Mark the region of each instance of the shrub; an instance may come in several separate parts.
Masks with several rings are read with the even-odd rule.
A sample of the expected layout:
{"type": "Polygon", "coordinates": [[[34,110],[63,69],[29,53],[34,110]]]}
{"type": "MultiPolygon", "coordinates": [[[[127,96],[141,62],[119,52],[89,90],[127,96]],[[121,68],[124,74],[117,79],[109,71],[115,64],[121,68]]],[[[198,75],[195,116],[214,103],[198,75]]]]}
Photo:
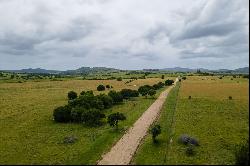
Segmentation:
{"type": "Polygon", "coordinates": [[[174,82],[173,80],[169,80],[169,79],[165,81],[165,85],[168,86],[172,85],[174,82]]]}
{"type": "Polygon", "coordinates": [[[105,90],[105,86],[103,85],[99,85],[97,88],[98,91],[104,91],[105,90]]]}
{"type": "Polygon", "coordinates": [[[247,141],[236,148],[235,153],[235,165],[249,165],[249,142],[247,139],[247,141]]]}
{"type": "Polygon", "coordinates": [[[136,90],[126,89],[122,89],[120,93],[121,93],[122,97],[125,99],[129,99],[131,97],[138,97],[139,96],[139,92],[136,90]]]}
{"type": "Polygon", "coordinates": [[[104,106],[105,109],[110,108],[113,106],[113,100],[110,96],[103,94],[101,94],[97,96],[102,102],[104,106]]]}
{"type": "Polygon", "coordinates": [[[110,89],[110,85],[106,85],[106,88],[109,89],[110,89]]]}
{"type": "Polygon", "coordinates": [[[162,74],[161,79],[164,79],[166,77],[163,75],[162,74]]]}
{"type": "Polygon", "coordinates": [[[73,91],[69,91],[71,92],[68,92],[68,99],[71,100],[78,98],[77,97],[77,93],[73,91]]]}
{"type": "Polygon", "coordinates": [[[69,122],[71,119],[71,109],[70,107],[66,105],[67,106],[61,106],[56,108],[53,113],[54,120],[57,122],[69,122]]]}
{"type": "Polygon", "coordinates": [[[101,121],[104,117],[105,119],[105,114],[101,113],[101,111],[97,109],[90,109],[85,111],[84,111],[81,116],[81,121],[87,125],[92,126],[100,125],[101,123],[101,121]]]}
{"type": "Polygon", "coordinates": [[[184,80],[188,79],[184,76],[184,77],[181,78],[184,80]]]}
{"type": "Polygon", "coordinates": [[[229,100],[232,100],[232,96],[229,96],[229,100]]]}
{"type": "Polygon", "coordinates": [[[121,120],[126,120],[126,118],[124,114],[122,113],[116,112],[118,113],[113,113],[108,116],[108,120],[107,121],[111,127],[115,127],[118,128],[118,122],[121,120]]]}
{"type": "Polygon", "coordinates": [[[123,102],[123,97],[120,92],[117,92],[113,90],[112,90],[108,93],[108,97],[109,95],[113,100],[113,101],[115,104],[123,102]]]}
{"type": "Polygon", "coordinates": [[[151,130],[152,138],[153,142],[156,143],[157,142],[156,137],[161,133],[161,129],[160,125],[154,125],[151,130]]]}
{"type": "Polygon", "coordinates": [[[71,121],[74,122],[81,122],[81,117],[83,112],[87,110],[86,109],[81,107],[75,107],[77,108],[72,108],[71,113],[71,121]]]}
{"type": "Polygon", "coordinates": [[[147,96],[150,89],[153,89],[153,87],[149,85],[143,85],[145,86],[141,86],[138,88],[138,92],[143,96],[147,96]]]}
{"type": "Polygon", "coordinates": [[[188,99],[191,99],[193,97],[189,96],[188,99]]]}
{"type": "Polygon", "coordinates": [[[156,91],[152,89],[150,89],[148,93],[150,96],[154,96],[156,93],[156,91]]]}
{"type": "Polygon", "coordinates": [[[120,78],[117,78],[117,81],[122,81],[122,77],[118,77],[120,78]]]}

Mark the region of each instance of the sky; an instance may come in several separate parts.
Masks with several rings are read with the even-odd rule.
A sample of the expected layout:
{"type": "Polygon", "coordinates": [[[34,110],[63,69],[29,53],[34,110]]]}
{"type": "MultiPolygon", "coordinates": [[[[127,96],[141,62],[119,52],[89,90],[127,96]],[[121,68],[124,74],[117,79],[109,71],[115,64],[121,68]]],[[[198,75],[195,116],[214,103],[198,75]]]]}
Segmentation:
{"type": "Polygon", "coordinates": [[[83,66],[90,67],[111,67],[121,69],[154,69],[176,67],[219,69],[225,68],[230,69],[249,66],[249,0],[0,0],[0,69],[44,68],[48,69],[63,70],[76,69],[83,66]]]}

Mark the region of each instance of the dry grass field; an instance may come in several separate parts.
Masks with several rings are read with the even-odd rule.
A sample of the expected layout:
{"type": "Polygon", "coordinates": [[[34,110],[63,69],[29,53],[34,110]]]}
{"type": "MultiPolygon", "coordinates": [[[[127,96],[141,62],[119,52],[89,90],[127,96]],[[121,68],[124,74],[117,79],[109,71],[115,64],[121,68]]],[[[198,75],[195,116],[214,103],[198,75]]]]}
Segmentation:
{"type": "MultiPolygon", "coordinates": [[[[100,158],[101,154],[113,144],[113,142],[120,138],[123,132],[115,132],[107,125],[95,128],[91,128],[78,124],[58,124],[53,121],[52,113],[55,107],[63,105],[67,103],[67,92],[73,90],[79,93],[84,90],[93,90],[95,94],[101,93],[96,90],[96,88],[99,84],[112,85],[114,90],[120,90],[124,88],[137,89],[140,85],[149,84],[153,84],[164,80],[157,78],[144,79],[136,80],[128,84],[124,84],[127,80],[120,81],[112,80],[78,80],[58,81],[36,82],[14,83],[1,83],[0,88],[0,164],[93,164],[100,158]],[[62,143],[64,138],[64,137],[73,135],[79,138],[75,144],[67,145],[62,143]]],[[[151,104],[155,100],[151,98],[138,97],[135,101],[127,101],[123,104],[115,106],[106,112],[110,113],[119,111],[124,113],[127,117],[127,121],[121,122],[120,127],[125,129],[132,125],[151,104]]],[[[107,90],[102,93],[107,93],[107,90]]]]}
{"type": "Polygon", "coordinates": [[[218,77],[207,77],[194,76],[190,77],[187,77],[187,80],[182,80],[178,97],[175,91],[168,98],[158,123],[162,126],[162,133],[159,137],[159,144],[155,145],[152,142],[151,135],[147,136],[134,159],[134,163],[139,164],[234,164],[235,158],[234,154],[236,146],[249,137],[249,83],[248,79],[239,78],[235,78],[228,76],[221,79],[218,77]],[[183,134],[187,134],[199,140],[200,146],[195,148],[195,156],[187,156],[185,152],[187,147],[178,143],[178,137],[183,134]],[[175,97],[177,100],[176,111],[174,108],[175,97]],[[171,119],[173,119],[173,124],[170,124],[171,119]],[[232,96],[232,100],[229,100],[229,96],[232,96]],[[168,144],[169,143],[172,138],[172,143],[168,144]],[[192,99],[188,99],[190,95],[192,99]]]}

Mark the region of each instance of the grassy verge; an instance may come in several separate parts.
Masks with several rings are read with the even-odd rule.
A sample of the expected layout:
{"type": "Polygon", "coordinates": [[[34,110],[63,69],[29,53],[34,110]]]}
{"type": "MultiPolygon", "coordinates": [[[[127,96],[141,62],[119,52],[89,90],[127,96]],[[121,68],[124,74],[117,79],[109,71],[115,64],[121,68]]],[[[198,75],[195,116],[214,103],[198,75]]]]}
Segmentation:
{"type": "Polygon", "coordinates": [[[148,165],[153,164],[153,165],[164,164],[166,160],[166,156],[168,152],[169,147],[169,143],[172,135],[172,127],[174,118],[176,103],[177,98],[180,85],[180,83],[177,83],[176,87],[173,88],[170,92],[162,108],[160,117],[156,123],[160,125],[162,129],[162,133],[157,137],[158,143],[156,144],[155,145],[152,141],[151,134],[148,134],[145,138],[143,143],[139,148],[132,162],[132,163],[137,164],[144,165],[144,164],[148,165]]]}

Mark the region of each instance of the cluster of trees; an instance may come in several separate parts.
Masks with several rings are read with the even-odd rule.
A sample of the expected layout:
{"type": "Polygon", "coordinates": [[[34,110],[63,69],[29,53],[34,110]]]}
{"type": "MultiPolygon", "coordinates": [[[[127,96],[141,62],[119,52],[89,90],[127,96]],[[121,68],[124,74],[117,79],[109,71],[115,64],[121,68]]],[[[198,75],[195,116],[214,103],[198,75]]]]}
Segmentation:
{"type": "Polygon", "coordinates": [[[102,85],[98,85],[97,88],[98,91],[104,91],[107,87],[107,89],[114,88],[110,85],[105,85],[107,86],[102,85]]]}
{"type": "Polygon", "coordinates": [[[174,82],[173,80],[169,80],[169,79],[165,81],[165,85],[168,86],[172,85],[174,82]]]}
{"type": "MultiPolygon", "coordinates": [[[[119,92],[115,92],[117,91],[112,90],[107,94],[109,95],[104,94],[96,95],[93,94],[93,91],[82,91],[79,96],[78,96],[76,92],[72,91],[68,92],[68,103],[67,105],[58,107],[54,110],[53,115],[55,121],[65,123],[70,122],[83,123],[87,125],[93,126],[102,124],[102,120],[106,117],[103,110],[106,109],[110,108],[114,105],[123,102],[124,99],[128,99],[132,97],[138,97],[139,95],[138,91],[129,89],[123,89],[119,92]]],[[[126,118],[123,114],[119,113],[114,113],[114,115],[112,114],[108,116],[108,122],[112,127],[118,125],[118,121],[121,120],[125,120],[126,118]]]]}

